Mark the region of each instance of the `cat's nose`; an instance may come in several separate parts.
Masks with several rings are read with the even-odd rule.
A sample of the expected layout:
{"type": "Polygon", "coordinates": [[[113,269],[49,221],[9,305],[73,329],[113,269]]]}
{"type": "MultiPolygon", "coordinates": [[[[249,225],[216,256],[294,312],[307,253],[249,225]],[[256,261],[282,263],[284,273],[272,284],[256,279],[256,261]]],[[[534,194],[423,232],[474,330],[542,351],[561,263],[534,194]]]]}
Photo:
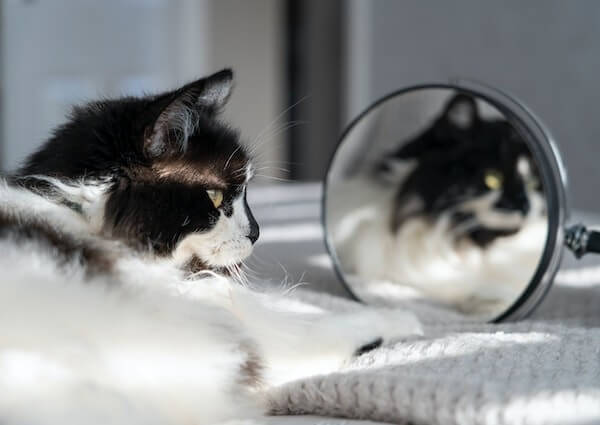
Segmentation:
{"type": "Polygon", "coordinates": [[[259,235],[259,226],[252,213],[248,205],[246,198],[246,194],[244,192],[244,206],[249,223],[250,227],[250,231],[247,237],[249,238],[253,245],[258,239],[259,235]]]}
{"type": "Polygon", "coordinates": [[[260,233],[258,225],[251,227],[250,232],[248,235],[248,237],[250,240],[253,245],[258,239],[260,233]]]}

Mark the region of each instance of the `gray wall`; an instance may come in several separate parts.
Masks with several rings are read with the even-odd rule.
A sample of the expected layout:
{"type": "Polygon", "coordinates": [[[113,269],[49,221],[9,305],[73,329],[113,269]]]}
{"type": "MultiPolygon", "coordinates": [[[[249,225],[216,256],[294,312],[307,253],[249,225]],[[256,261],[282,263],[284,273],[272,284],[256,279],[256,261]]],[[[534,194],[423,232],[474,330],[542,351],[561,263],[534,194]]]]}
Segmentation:
{"type": "Polygon", "coordinates": [[[290,44],[288,54],[293,56],[288,64],[290,83],[290,110],[287,117],[297,125],[288,132],[290,144],[292,178],[303,180],[321,180],[325,175],[329,161],[336,146],[341,127],[341,93],[342,85],[340,81],[342,58],[342,19],[343,0],[291,0],[288,5],[288,17],[290,44]]]}
{"type": "MultiPolygon", "coordinates": [[[[210,0],[209,4],[211,25],[210,56],[209,62],[213,68],[231,67],[235,70],[236,86],[225,112],[226,117],[240,130],[243,138],[255,150],[255,165],[257,169],[257,175],[278,176],[287,175],[280,169],[286,166],[286,133],[278,131],[285,122],[285,116],[279,116],[285,108],[284,77],[285,64],[283,50],[285,45],[284,30],[285,4],[280,0],[210,0]]],[[[255,181],[272,182],[271,178],[257,179],[255,181]]]]}
{"type": "Polygon", "coordinates": [[[370,1],[350,0],[347,30],[349,70],[347,80],[348,97],[346,119],[350,118],[375,99],[399,87],[432,80],[446,80],[451,77],[465,77],[482,81],[514,94],[534,110],[550,128],[562,152],[569,173],[572,204],[576,207],[600,211],[600,197],[596,188],[600,183],[600,117],[598,105],[600,101],[600,1],[566,1],[552,0],[485,2],[474,0],[456,0],[452,1],[384,0],[370,1]]]}
{"type": "MultiPolygon", "coordinates": [[[[232,66],[236,73],[236,88],[225,114],[249,143],[258,138],[259,163],[275,167],[285,159],[283,137],[272,130],[282,123],[272,121],[284,108],[283,86],[284,66],[282,49],[284,8],[281,0],[154,0],[150,1],[90,0],[55,0],[47,2],[0,0],[2,61],[0,84],[2,91],[0,101],[2,127],[0,145],[0,169],[12,170],[48,137],[51,129],[63,122],[72,105],[100,97],[158,91],[173,87],[226,66],[232,66]]],[[[276,168],[261,168],[261,174],[282,175],[276,168]]]]}

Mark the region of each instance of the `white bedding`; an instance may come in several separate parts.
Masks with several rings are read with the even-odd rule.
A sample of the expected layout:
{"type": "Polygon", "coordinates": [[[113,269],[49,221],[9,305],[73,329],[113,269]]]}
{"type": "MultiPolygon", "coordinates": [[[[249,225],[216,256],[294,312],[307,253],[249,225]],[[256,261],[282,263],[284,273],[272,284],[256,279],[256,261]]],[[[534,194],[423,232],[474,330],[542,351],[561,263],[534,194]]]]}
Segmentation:
{"type": "MultiPolygon", "coordinates": [[[[545,301],[527,321],[497,325],[437,323],[426,311],[417,312],[427,324],[424,336],[385,347],[363,356],[340,373],[291,383],[274,390],[270,395],[274,412],[285,415],[303,413],[322,416],[298,418],[272,418],[269,423],[315,423],[328,424],[351,423],[323,417],[362,418],[376,421],[424,424],[600,424],[600,264],[593,256],[578,264],[566,253],[563,269],[545,301]]],[[[356,309],[335,276],[323,244],[320,222],[320,189],[318,185],[286,185],[249,190],[250,201],[261,227],[261,237],[250,264],[261,278],[266,277],[270,284],[306,282],[310,284],[297,291],[295,295],[309,302],[333,309],[356,309]]]]}

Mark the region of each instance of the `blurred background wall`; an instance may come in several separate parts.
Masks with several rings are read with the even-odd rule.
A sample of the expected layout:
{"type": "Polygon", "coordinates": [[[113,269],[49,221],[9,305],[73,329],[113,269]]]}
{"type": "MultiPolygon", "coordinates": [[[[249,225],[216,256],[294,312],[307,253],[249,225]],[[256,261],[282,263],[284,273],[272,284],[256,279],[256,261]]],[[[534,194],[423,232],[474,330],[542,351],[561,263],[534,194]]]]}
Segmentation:
{"type": "Polygon", "coordinates": [[[354,0],[350,3],[352,16],[348,39],[359,31],[360,35],[348,49],[351,66],[355,75],[349,82],[347,90],[355,93],[352,101],[347,103],[347,118],[356,114],[370,102],[396,88],[420,82],[462,77],[481,81],[513,94],[530,107],[549,127],[563,155],[569,176],[570,196],[574,207],[600,211],[600,200],[595,189],[600,183],[600,122],[598,113],[600,102],[600,2],[589,0],[570,1],[546,0],[483,2],[474,0],[432,1],[405,0],[401,1],[389,0],[366,1],[354,0]]]}
{"type": "Polygon", "coordinates": [[[594,192],[600,177],[600,167],[596,166],[600,152],[600,122],[597,118],[600,90],[596,82],[600,69],[600,2],[547,0],[484,2],[474,0],[436,1],[402,0],[103,0],[2,0],[1,5],[1,168],[11,169],[48,135],[50,128],[61,122],[70,104],[103,95],[132,94],[165,89],[228,65],[237,71],[237,87],[226,114],[244,133],[248,142],[261,144],[261,173],[292,179],[321,180],[342,128],[366,106],[387,92],[414,83],[458,77],[472,78],[499,87],[519,97],[547,123],[563,153],[570,177],[571,195],[575,207],[600,210],[600,198],[594,192]]]}
{"type": "MultiPolygon", "coordinates": [[[[12,169],[48,136],[50,129],[62,122],[71,105],[100,97],[149,93],[168,89],[225,67],[232,67],[236,72],[236,88],[226,113],[250,142],[284,109],[284,53],[285,49],[284,2],[277,0],[64,0],[38,1],[5,0],[1,2],[2,124],[1,164],[4,169],[12,169]]],[[[264,162],[277,163],[284,159],[282,135],[275,135],[262,151],[264,162]]]]}

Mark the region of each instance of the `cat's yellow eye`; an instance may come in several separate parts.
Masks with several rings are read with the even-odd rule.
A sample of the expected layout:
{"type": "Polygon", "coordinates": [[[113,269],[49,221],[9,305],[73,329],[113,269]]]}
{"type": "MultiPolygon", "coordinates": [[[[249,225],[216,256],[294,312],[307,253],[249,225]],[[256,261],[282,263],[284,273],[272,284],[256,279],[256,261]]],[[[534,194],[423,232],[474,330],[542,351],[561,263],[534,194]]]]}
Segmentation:
{"type": "Polygon", "coordinates": [[[531,178],[527,180],[526,185],[528,189],[533,190],[537,190],[540,185],[538,180],[534,177],[531,177],[531,178]]]}
{"type": "Polygon", "coordinates": [[[219,208],[221,206],[223,199],[223,192],[220,190],[206,190],[207,193],[213,204],[215,208],[219,208]]]}
{"type": "Polygon", "coordinates": [[[487,188],[491,190],[498,190],[502,187],[503,183],[503,175],[499,171],[495,170],[486,170],[484,177],[484,182],[487,188]]]}

